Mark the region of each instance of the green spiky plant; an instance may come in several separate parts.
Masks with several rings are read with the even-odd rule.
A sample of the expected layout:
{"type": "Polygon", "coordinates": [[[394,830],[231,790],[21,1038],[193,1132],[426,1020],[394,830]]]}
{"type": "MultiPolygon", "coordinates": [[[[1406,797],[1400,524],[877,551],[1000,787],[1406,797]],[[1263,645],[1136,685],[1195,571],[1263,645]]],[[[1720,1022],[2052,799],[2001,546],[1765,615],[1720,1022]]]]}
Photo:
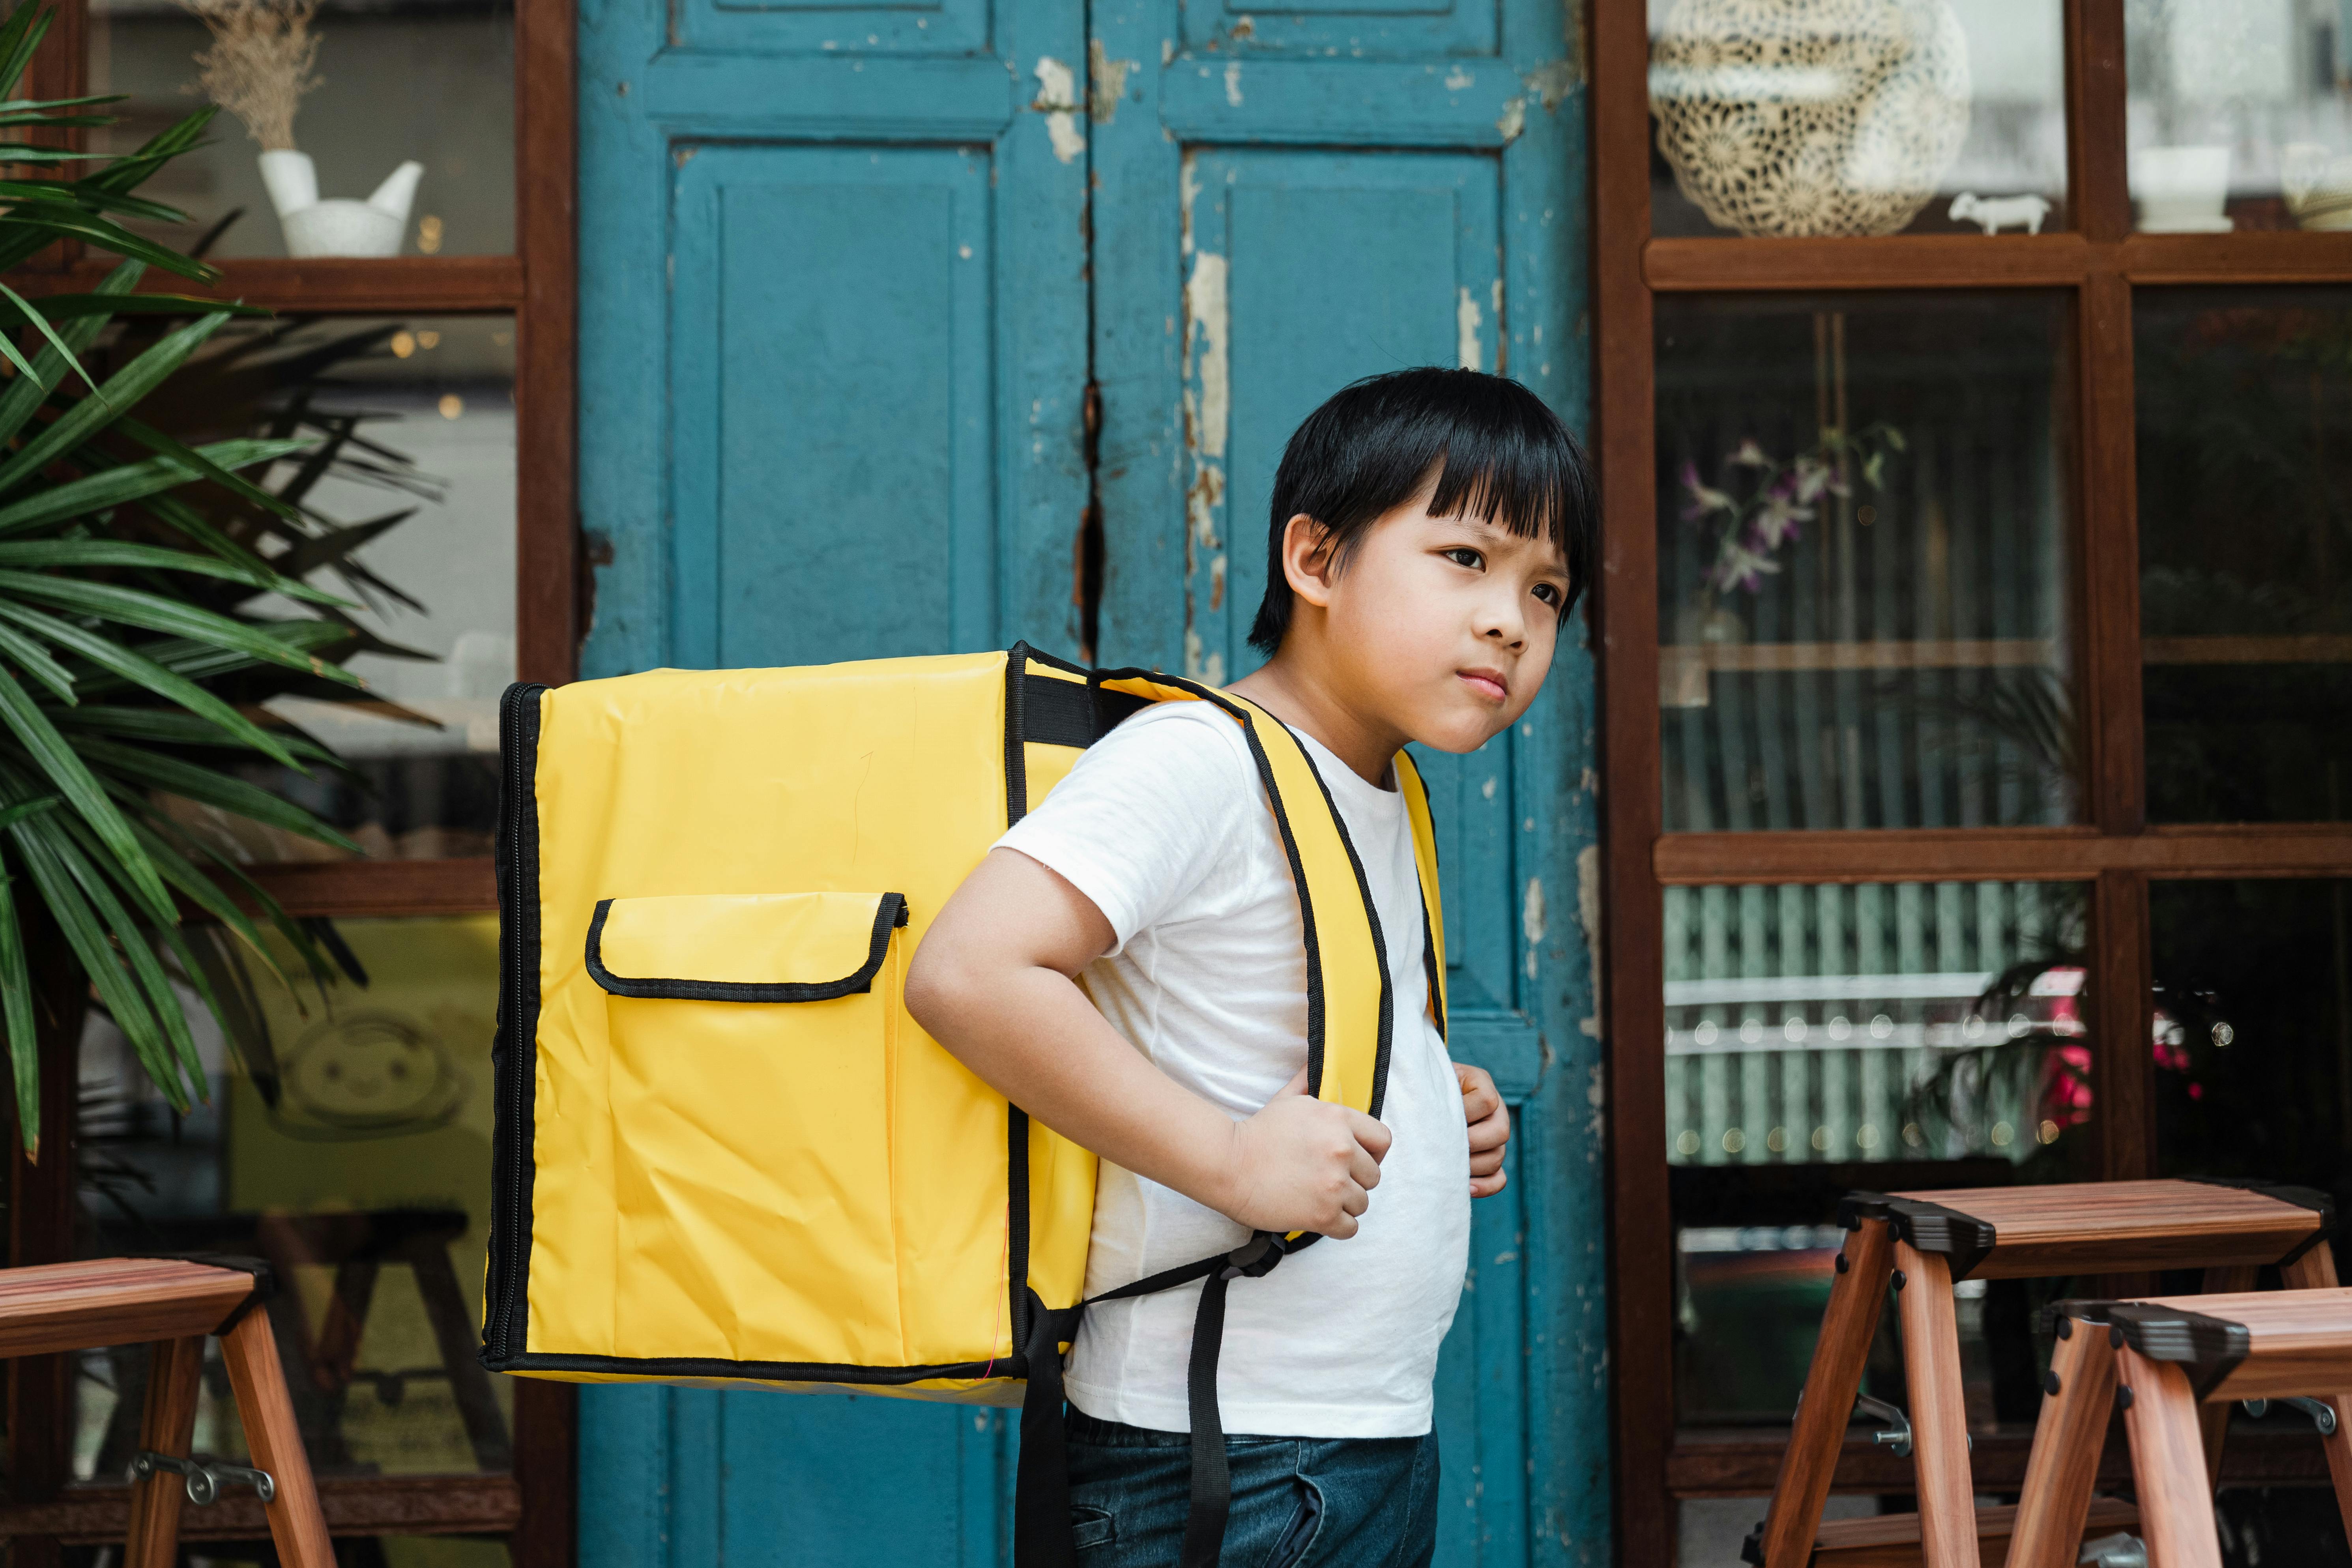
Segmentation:
{"type": "MultiPolygon", "coordinates": [[[[359,682],[324,655],[353,643],[339,601],[278,569],[206,515],[207,495],[282,520],[299,536],[316,531],[297,508],[244,476],[312,447],[309,437],[219,439],[192,448],[132,416],[132,410],[245,308],[132,291],[149,264],[205,282],[218,270],[124,229],[110,214],[185,223],[185,215],[132,194],[163,163],[195,145],[213,110],[196,111],[128,156],[103,159],[0,139],[0,163],[97,166],[77,177],[0,182],[0,276],[61,239],[76,240],[125,258],[92,293],[30,299],[0,282],[0,299],[22,318],[23,346],[0,332],[0,352],[15,373],[0,387],[0,1001],[24,1144],[37,1152],[40,1137],[35,985],[27,942],[77,968],[170,1104],[183,1112],[207,1085],[175,985],[188,986],[218,1018],[224,1009],[182,925],[183,901],[224,928],[288,984],[259,928],[269,924],[318,979],[330,973],[320,946],[223,852],[185,831],[160,802],[178,795],[355,852],[358,847],[305,810],[235,775],[235,766],[264,758],[298,771],[338,764],[327,750],[218,689],[260,668],[306,686],[352,690],[359,682]],[[82,363],[115,316],[136,313],[185,318],[97,380],[82,363]],[[265,593],[323,610],[311,618],[268,618],[249,606],[265,593]]],[[[98,98],[38,102],[12,98],[0,105],[0,135],[108,123],[98,98]]],[[[0,74],[13,95],[49,19],[26,0],[0,25],[0,74]]]]}

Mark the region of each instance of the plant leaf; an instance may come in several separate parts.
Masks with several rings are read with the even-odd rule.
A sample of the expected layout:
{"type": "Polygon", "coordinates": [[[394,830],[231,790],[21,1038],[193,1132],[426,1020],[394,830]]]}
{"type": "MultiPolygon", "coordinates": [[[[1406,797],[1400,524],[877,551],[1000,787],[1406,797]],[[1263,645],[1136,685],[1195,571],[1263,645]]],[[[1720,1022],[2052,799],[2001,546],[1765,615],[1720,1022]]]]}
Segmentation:
{"type": "Polygon", "coordinates": [[[184,1112],[190,1105],[156,1020],[125,971],[100,923],[79,889],[59,850],[70,853],[73,846],[55,826],[37,816],[16,824],[8,831],[41,895],[116,1025],[121,1029],[152,1079],[176,1110],[184,1112]]]}
{"type": "Polygon", "coordinates": [[[0,90],[14,91],[50,23],[51,15],[39,9],[35,0],[23,0],[0,26],[0,90]]]}
{"type": "MultiPolygon", "coordinates": [[[[0,395],[0,444],[13,440],[47,398],[65,374],[67,361],[53,349],[45,348],[35,361],[35,375],[12,382],[0,395]]],[[[61,334],[75,353],[87,349],[107,324],[105,316],[94,315],[77,320],[61,334]]],[[[99,286],[98,296],[127,294],[144,274],[144,264],[127,262],[117,268],[99,286]]]]}
{"type": "MultiPolygon", "coordinates": [[[[137,684],[210,722],[239,741],[298,772],[307,772],[286,747],[225,700],[158,661],[98,633],[0,598],[0,618],[11,619],[126,681],[137,684]]],[[[77,681],[82,689],[100,683],[77,681]]]]}
{"type": "Polygon", "coordinates": [[[164,293],[139,293],[123,295],[79,294],[37,295],[30,298],[34,307],[51,321],[76,319],[95,315],[195,315],[217,312],[241,317],[267,317],[275,313],[267,308],[183,294],[164,293]]]}
{"type": "MultiPolygon", "coordinates": [[[[204,470],[176,457],[164,455],[98,471],[41,489],[0,509],[0,533],[14,532],[124,504],[204,477],[204,470]]],[[[212,463],[247,468],[305,449],[307,442],[289,440],[232,439],[213,443],[204,450],[212,463]]]]}
{"type": "Polygon", "coordinates": [[[37,1163],[40,1135],[39,1065],[37,1036],[34,1022],[32,989],[16,901],[15,879],[0,875],[0,1014],[4,1014],[20,1134],[29,1161],[37,1163]]]}
{"type": "Polygon", "coordinates": [[[267,948],[257,927],[220,884],[202,872],[153,828],[134,819],[133,827],[169,883],[243,941],[271,973],[290,993],[294,984],[267,948]]]}
{"type": "Polygon", "coordinates": [[[143,591],[113,584],[0,569],[0,595],[13,593],[123,624],[138,626],[247,654],[256,660],[284,666],[358,688],[362,681],[336,665],[304,653],[260,629],[257,624],[238,621],[186,603],[143,591]]]}
{"type": "Polygon", "coordinates": [[[248,783],[215,770],[163,753],[89,736],[81,742],[81,755],[110,772],[211,805],[261,824],[282,828],[355,854],[364,854],[361,846],[299,805],[248,783]]]}
{"type": "Polygon", "coordinates": [[[0,652],[15,658],[26,673],[40,682],[66,704],[72,705],[79,701],[73,676],[37,642],[11,626],[0,626],[0,652]]]}
{"type": "MultiPolygon", "coordinates": [[[[66,818],[62,824],[71,842],[73,853],[66,857],[68,868],[115,934],[117,943],[144,991],[199,1100],[209,1100],[209,1087],[182,1005],[153,949],[148,927],[121,903],[112,884],[120,882],[131,892],[124,869],[79,822],[66,818]]],[[[175,907],[169,921],[160,923],[166,929],[178,919],[175,907]]]]}
{"type": "Polygon", "coordinates": [[[228,317],[216,311],[164,336],[114,374],[93,395],[79,400],[0,466],[0,493],[4,493],[58,456],[85,441],[101,426],[120,418],[181,365],[228,317]]]}
{"type": "Polygon", "coordinates": [[[176,913],[160,878],[113,802],[73,745],[67,741],[16,679],[0,668],[0,721],[26,749],[51,784],[120,860],[136,892],[160,920],[171,921],[176,913]]]}
{"type": "MultiPolygon", "coordinates": [[[[246,500],[290,521],[299,521],[301,514],[285,500],[229,471],[227,467],[213,462],[203,451],[190,447],[136,419],[126,416],[117,421],[117,428],[142,445],[195,468],[205,478],[246,500]]],[[[300,446],[307,447],[312,443],[303,440],[300,446]]]]}

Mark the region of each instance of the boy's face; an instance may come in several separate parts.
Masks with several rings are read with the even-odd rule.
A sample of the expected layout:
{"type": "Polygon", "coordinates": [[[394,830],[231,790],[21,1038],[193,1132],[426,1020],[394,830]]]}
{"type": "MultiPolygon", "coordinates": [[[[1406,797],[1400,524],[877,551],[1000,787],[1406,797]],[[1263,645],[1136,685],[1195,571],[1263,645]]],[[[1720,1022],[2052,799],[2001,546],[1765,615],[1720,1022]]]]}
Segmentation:
{"type": "Polygon", "coordinates": [[[1469,752],[1517,720],[1537,696],[1549,669],[1570,584],[1562,552],[1549,538],[1523,539],[1481,519],[1431,517],[1425,494],[1376,521],[1340,571],[1315,584],[1327,608],[1330,654],[1345,679],[1406,736],[1448,752],[1469,752]]]}

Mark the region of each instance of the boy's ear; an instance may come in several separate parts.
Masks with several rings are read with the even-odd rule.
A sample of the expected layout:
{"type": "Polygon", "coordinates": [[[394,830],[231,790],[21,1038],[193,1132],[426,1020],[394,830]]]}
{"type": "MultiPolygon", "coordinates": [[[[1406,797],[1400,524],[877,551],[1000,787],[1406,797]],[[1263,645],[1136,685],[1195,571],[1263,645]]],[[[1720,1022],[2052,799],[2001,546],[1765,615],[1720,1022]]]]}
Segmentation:
{"type": "Polygon", "coordinates": [[[1282,547],[1282,562],[1286,578],[1296,598],[1320,608],[1329,607],[1332,584],[1337,576],[1333,542],[1328,529],[1306,513],[1294,514],[1286,525],[1282,547]]]}

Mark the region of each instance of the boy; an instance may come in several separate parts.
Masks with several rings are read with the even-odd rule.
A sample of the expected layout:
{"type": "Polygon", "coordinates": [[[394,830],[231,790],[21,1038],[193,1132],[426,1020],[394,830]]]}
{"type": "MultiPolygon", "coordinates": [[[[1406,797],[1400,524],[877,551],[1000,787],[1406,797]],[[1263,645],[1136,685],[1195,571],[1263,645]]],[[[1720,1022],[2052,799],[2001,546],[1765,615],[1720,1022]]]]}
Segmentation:
{"type": "MultiPolygon", "coordinates": [[[[1257,1568],[1428,1563],[1434,1543],[1437,1461],[1432,1422],[1433,1369],[1465,1279],[1469,1199],[1501,1190],[1508,1117],[1484,1070],[1453,1066],[1428,1015],[1423,925],[1410,826],[1391,760],[1407,741],[1466,753],[1516,721],[1538,692],[1567,611],[1586,581],[1594,500],[1583,452],[1548,408],[1517,384],[1468,371],[1418,369],[1358,382],[1313,413],[1289,441],[1272,493],[1267,589],[1250,637],[1270,662],[1233,686],[1299,734],[1355,845],[1386,942],[1396,1020],[1382,1121],[1306,1097],[1306,973],[1297,895],[1240,726],[1209,703],[1172,701],[1143,710],[1088,751],[1042,806],[1008,832],[937,917],[908,973],[907,1005],[931,1035],[1017,1106],[1102,1156],[1087,1282],[1088,1296],[1242,1244],[1255,1229],[1328,1237],[1229,1295],[1218,1384],[1233,1490],[1221,1562],[1257,1568]]],[[[1173,1568],[1184,1538],[1191,1480],[1186,1394],[1197,1285],[1089,1308],[1066,1368],[1074,1545],[1084,1568],[1173,1568]]]]}

